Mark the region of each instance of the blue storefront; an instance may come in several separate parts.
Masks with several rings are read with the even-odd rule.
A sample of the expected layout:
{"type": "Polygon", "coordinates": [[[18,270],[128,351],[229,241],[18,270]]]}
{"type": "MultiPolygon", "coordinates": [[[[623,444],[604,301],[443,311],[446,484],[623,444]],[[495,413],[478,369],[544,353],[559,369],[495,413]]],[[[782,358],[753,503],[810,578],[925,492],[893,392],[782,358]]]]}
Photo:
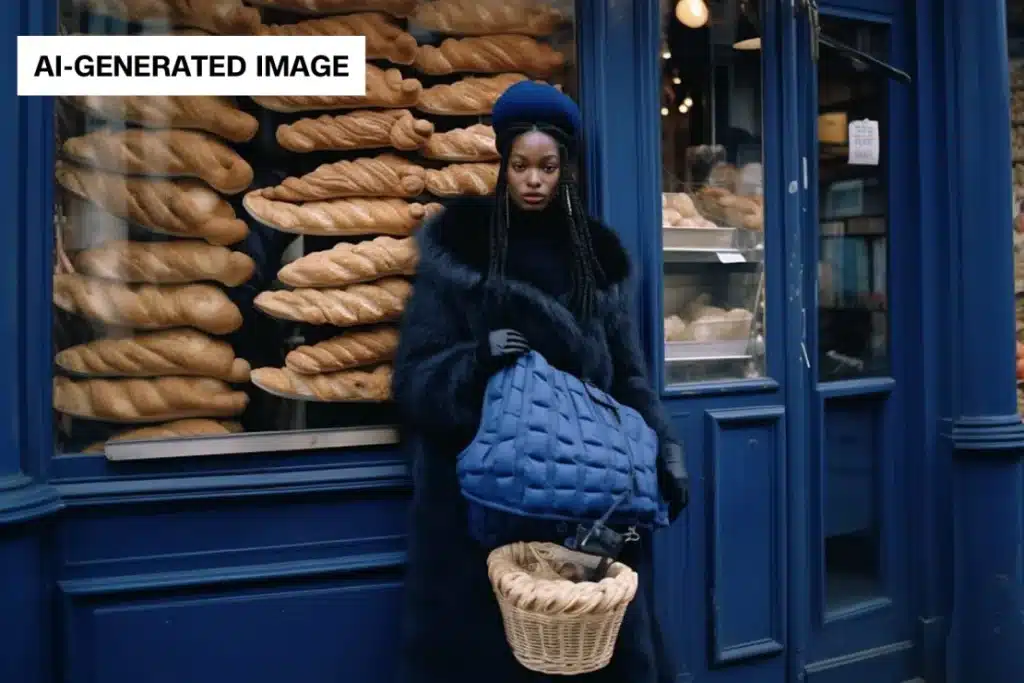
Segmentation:
{"type": "MultiPolygon", "coordinates": [[[[634,257],[638,283],[636,313],[652,374],[685,445],[693,489],[689,511],[657,539],[657,598],[668,641],[685,667],[679,681],[813,683],[940,681],[1008,683],[1024,676],[1024,477],[1024,433],[1014,393],[1013,161],[1010,119],[1014,9],[1001,0],[775,0],[570,0],[546,3],[573,20],[555,34],[564,47],[564,84],[580,101],[588,132],[584,177],[590,209],[617,229],[634,257]]],[[[94,247],[66,243],[77,219],[94,227],[113,216],[136,230],[147,220],[100,185],[54,182],[55,157],[68,150],[60,101],[15,97],[14,69],[5,69],[6,126],[0,188],[8,221],[0,236],[2,342],[0,400],[0,680],[12,683],[202,683],[225,680],[369,683],[390,680],[399,625],[409,477],[388,406],[288,401],[249,387],[247,412],[167,413],[165,417],[229,417],[241,423],[213,436],[127,441],[85,448],[134,423],[105,414],[100,390],[70,399],[66,385],[139,375],[83,370],[53,356],[83,341],[60,315],[78,310],[110,324],[103,311],[54,286],[91,273],[80,252],[94,247]],[[109,216],[72,212],[61,196],[70,190],[76,203],[100,205],[109,216]]],[[[0,10],[0,26],[12,65],[16,35],[116,31],[118,17],[93,19],[105,3],[10,0],[0,10]]],[[[231,146],[254,167],[253,186],[269,186],[312,169],[267,149],[280,112],[244,103],[261,132],[231,146]]],[[[286,333],[243,310],[245,337],[232,343],[254,368],[278,364],[264,340],[286,333]]],[[[288,246],[251,215],[249,236],[263,234],[255,269],[279,246],[274,272],[288,246]]],[[[274,13],[289,2],[265,1],[262,21],[286,24],[310,19],[274,13]]],[[[183,21],[180,6],[169,24],[224,34],[217,20],[183,21]]],[[[389,57],[409,79],[416,66],[395,51],[389,57]]],[[[297,256],[315,252],[316,234],[305,233],[297,256]]],[[[381,10],[402,16],[403,1],[387,0],[381,10]]]]}

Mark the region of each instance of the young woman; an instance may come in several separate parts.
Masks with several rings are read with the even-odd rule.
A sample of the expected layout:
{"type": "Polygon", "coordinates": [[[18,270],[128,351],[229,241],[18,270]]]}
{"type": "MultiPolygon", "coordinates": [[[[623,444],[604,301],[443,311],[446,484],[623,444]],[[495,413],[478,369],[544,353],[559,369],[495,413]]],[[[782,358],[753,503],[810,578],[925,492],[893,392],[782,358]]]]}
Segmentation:
{"type": "MultiPolygon", "coordinates": [[[[395,364],[393,392],[405,418],[415,488],[409,551],[402,661],[404,683],[531,683],[550,680],[517,664],[506,641],[499,610],[486,573],[487,550],[469,538],[466,506],[456,478],[455,459],[477,432],[486,382],[497,371],[533,348],[557,368],[593,382],[624,404],[635,408],[659,435],[659,480],[673,520],[687,503],[688,485],[681,446],[673,439],[658,400],[648,382],[629,316],[628,257],[614,232],[585,214],[573,174],[581,130],[580,112],[572,100],[551,86],[526,81],[510,88],[496,103],[492,119],[502,163],[494,197],[460,199],[419,231],[420,260],[413,295],[404,316],[400,347],[395,364]]],[[[639,572],[641,589],[627,612],[611,665],[600,671],[574,678],[581,683],[667,683],[676,679],[665,657],[650,598],[652,561],[650,537],[628,544],[621,559],[639,572]]],[[[575,530],[558,528],[552,533],[570,537],[575,530]]]]}

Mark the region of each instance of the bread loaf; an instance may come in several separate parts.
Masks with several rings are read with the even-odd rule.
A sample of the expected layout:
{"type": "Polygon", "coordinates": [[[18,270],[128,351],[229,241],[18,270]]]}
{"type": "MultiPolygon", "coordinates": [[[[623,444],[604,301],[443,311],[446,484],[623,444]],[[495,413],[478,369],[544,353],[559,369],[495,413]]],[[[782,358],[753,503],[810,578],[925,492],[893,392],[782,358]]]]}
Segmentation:
{"type": "Polygon", "coordinates": [[[419,149],[434,133],[434,125],[429,121],[415,118],[410,111],[404,110],[358,111],[338,116],[322,115],[314,119],[302,119],[294,123],[280,125],[276,132],[276,139],[283,149],[296,152],[337,151],[382,148],[392,148],[405,151],[419,149]]]}
{"type": "Polygon", "coordinates": [[[502,74],[494,77],[468,77],[451,84],[440,84],[423,90],[419,97],[417,108],[422,111],[438,115],[477,115],[481,116],[490,114],[495,103],[502,93],[514,84],[527,79],[523,74],[502,74]]]}
{"type": "Polygon", "coordinates": [[[248,396],[243,392],[232,390],[229,385],[219,380],[210,378],[165,377],[153,379],[102,379],[72,380],[65,377],[55,377],[53,381],[53,395],[54,409],[58,412],[79,418],[124,423],[138,423],[159,422],[194,417],[229,417],[241,414],[248,404],[248,396]]]}
{"type": "Polygon", "coordinates": [[[76,4],[83,6],[93,13],[113,17],[126,22],[141,23],[151,22],[168,23],[174,26],[197,28],[212,34],[223,35],[251,35],[257,32],[261,22],[258,10],[247,7],[239,0],[77,0],[76,4]]]}
{"type": "Polygon", "coordinates": [[[271,200],[293,202],[312,201],[350,197],[414,197],[421,194],[425,187],[425,173],[424,168],[394,154],[383,154],[376,157],[366,157],[321,165],[313,171],[303,176],[286,178],[280,185],[259,190],[259,195],[271,200]]]}
{"type": "Polygon", "coordinates": [[[536,78],[547,78],[563,67],[565,60],[562,54],[550,46],[527,36],[517,35],[491,35],[458,39],[448,38],[438,47],[428,45],[420,46],[415,58],[415,66],[420,72],[430,75],[445,75],[461,72],[491,73],[514,72],[526,74],[536,78]]]}
{"type": "Polygon", "coordinates": [[[358,284],[340,289],[300,289],[289,291],[266,291],[259,294],[254,301],[256,307],[275,318],[318,325],[328,324],[340,327],[347,327],[393,321],[399,318],[413,289],[408,281],[398,278],[385,278],[370,284],[358,284]]]}
{"type": "Polygon", "coordinates": [[[125,441],[151,440],[223,435],[241,432],[243,427],[237,422],[221,421],[197,418],[179,420],[158,425],[126,430],[111,437],[105,442],[94,443],[85,449],[84,453],[103,453],[106,445],[111,443],[125,441]]]}
{"type": "Polygon", "coordinates": [[[194,329],[182,328],[123,338],[102,339],[70,347],[59,352],[55,358],[55,363],[66,372],[84,376],[113,377],[200,376],[211,377],[234,383],[248,382],[250,367],[248,362],[236,356],[230,344],[210,337],[194,329]]]}
{"type": "Polygon", "coordinates": [[[459,162],[478,162],[497,161],[500,157],[496,147],[496,136],[492,127],[484,124],[476,124],[463,128],[458,128],[439,133],[435,133],[428,138],[421,152],[424,157],[431,159],[459,162]]]}
{"type": "Polygon", "coordinates": [[[426,188],[432,194],[440,197],[471,196],[481,196],[493,194],[496,187],[499,169],[499,163],[471,163],[467,164],[453,164],[439,170],[430,169],[426,171],[426,188]]]}
{"type": "Polygon", "coordinates": [[[399,339],[398,329],[393,326],[379,326],[370,328],[356,329],[313,345],[300,346],[289,353],[286,358],[286,367],[293,372],[305,375],[314,375],[373,365],[393,360],[397,351],[399,339]]]}
{"type": "Polygon", "coordinates": [[[199,178],[221,193],[232,194],[246,190],[253,180],[253,169],[238,153],[214,138],[196,131],[131,129],[118,131],[102,129],[82,136],[68,139],[61,148],[65,156],[79,163],[114,172],[155,176],[199,178]]]}
{"type": "Polygon", "coordinates": [[[338,14],[362,12],[381,12],[397,18],[404,18],[410,15],[415,8],[419,0],[249,0],[249,4],[270,8],[287,10],[303,14],[338,14]]]}
{"type": "Polygon", "coordinates": [[[178,285],[146,285],[130,286],[119,283],[72,274],[55,274],[53,281],[53,299],[56,306],[63,310],[110,325],[136,329],[153,330],[180,327],[192,327],[214,334],[228,334],[238,329],[242,323],[242,313],[218,287],[202,284],[178,285]]]}
{"type": "Polygon", "coordinates": [[[258,122],[256,118],[242,111],[227,99],[211,96],[79,96],[66,98],[74,105],[92,115],[109,120],[129,122],[152,128],[176,128],[202,130],[215,134],[234,142],[244,142],[252,139],[258,128],[258,122]]]}
{"type": "Polygon", "coordinates": [[[411,65],[416,58],[417,44],[414,37],[389,21],[385,15],[378,13],[365,13],[319,18],[288,24],[263,26],[261,31],[261,35],[296,36],[365,36],[366,60],[386,60],[396,64],[411,65]]]}
{"type": "Polygon", "coordinates": [[[391,366],[383,365],[370,371],[358,370],[351,370],[319,375],[299,375],[286,368],[260,368],[253,371],[253,382],[262,389],[280,397],[325,402],[383,402],[391,399],[391,366]]]}
{"type": "Polygon", "coordinates": [[[423,88],[419,80],[405,78],[397,68],[384,70],[371,64],[366,64],[366,96],[341,96],[327,95],[305,96],[253,96],[253,100],[262,107],[276,112],[287,113],[322,110],[349,109],[368,107],[380,107],[403,108],[415,105],[423,88]]]}
{"type": "Polygon", "coordinates": [[[371,240],[354,243],[340,243],[328,250],[310,253],[284,266],[278,273],[278,280],[291,287],[308,288],[341,287],[362,282],[367,282],[390,276],[414,275],[418,259],[417,247],[414,238],[397,239],[390,237],[382,236],[371,240]]]}
{"type": "Polygon", "coordinates": [[[237,287],[252,278],[256,263],[247,254],[199,241],[137,242],[116,240],[77,253],[73,259],[75,270],[87,275],[130,283],[181,284],[203,281],[216,281],[230,287],[237,287]]]}
{"type": "Polygon", "coordinates": [[[243,204],[251,216],[262,223],[281,231],[306,235],[334,236],[384,235],[405,236],[411,234],[423,219],[441,210],[441,204],[428,204],[410,203],[400,199],[376,199],[354,198],[295,204],[270,200],[257,193],[250,193],[245,198],[243,204]]]}
{"type": "Polygon", "coordinates": [[[564,20],[561,14],[550,6],[550,2],[531,0],[435,0],[423,2],[417,7],[410,20],[417,25],[434,32],[451,34],[478,35],[505,33],[544,36],[552,34],[564,20]]]}
{"type": "Polygon", "coordinates": [[[175,236],[201,238],[213,244],[226,245],[233,244],[245,238],[248,233],[246,224],[237,218],[233,208],[215,192],[200,182],[191,180],[172,180],[131,177],[57,162],[55,171],[56,179],[60,186],[77,197],[91,202],[112,214],[151,231],[175,236]]]}

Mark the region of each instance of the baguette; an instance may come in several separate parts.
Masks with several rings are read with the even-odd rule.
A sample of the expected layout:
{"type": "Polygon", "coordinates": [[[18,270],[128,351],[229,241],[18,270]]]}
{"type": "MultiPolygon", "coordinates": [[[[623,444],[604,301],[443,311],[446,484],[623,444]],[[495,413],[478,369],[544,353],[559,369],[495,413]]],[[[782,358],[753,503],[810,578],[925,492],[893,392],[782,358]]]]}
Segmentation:
{"type": "Polygon", "coordinates": [[[292,113],[308,111],[363,108],[370,107],[405,108],[415,105],[422,91],[422,83],[418,80],[404,77],[398,69],[382,69],[372,64],[366,64],[366,96],[340,96],[326,95],[304,96],[253,96],[253,101],[268,110],[283,113],[292,113]]]}
{"type": "Polygon", "coordinates": [[[426,188],[432,194],[439,197],[474,196],[483,196],[493,194],[496,188],[499,170],[499,163],[471,163],[467,164],[453,164],[439,170],[430,169],[426,171],[426,188]]]}
{"type": "Polygon", "coordinates": [[[425,190],[425,173],[424,168],[394,154],[383,154],[376,157],[367,157],[321,165],[313,171],[300,177],[287,177],[280,185],[259,190],[259,195],[271,200],[292,202],[311,201],[351,197],[393,197],[402,198],[415,197],[425,190]]]}
{"type": "Polygon", "coordinates": [[[261,30],[261,35],[292,36],[365,36],[366,60],[386,60],[396,64],[409,65],[417,58],[417,44],[414,37],[389,21],[385,15],[373,12],[311,19],[290,24],[264,26],[261,30]]]}
{"type": "Polygon", "coordinates": [[[261,22],[258,10],[245,6],[241,0],[77,0],[76,4],[96,14],[112,17],[128,22],[140,23],[153,22],[167,23],[177,27],[195,28],[217,35],[253,35],[258,31],[261,22]]]}
{"type": "Polygon", "coordinates": [[[249,400],[245,392],[235,391],[226,383],[211,378],[164,377],[153,379],[102,379],[72,380],[65,377],[55,377],[53,381],[53,408],[58,412],[78,418],[123,423],[147,423],[198,417],[231,417],[243,413],[249,400]]]}
{"type": "Polygon", "coordinates": [[[67,98],[75,106],[92,115],[109,120],[129,122],[152,128],[176,128],[200,130],[212,133],[233,142],[245,142],[254,138],[259,125],[256,118],[244,112],[225,98],[209,96],[77,96],[67,98]]]}
{"type": "Polygon", "coordinates": [[[55,358],[56,365],[67,372],[83,376],[118,377],[194,376],[211,377],[233,383],[248,382],[250,367],[248,361],[236,357],[231,345],[192,329],[182,328],[139,335],[135,337],[102,339],[70,347],[59,352],[55,358]]]}
{"type": "Polygon", "coordinates": [[[565,18],[546,1],[540,2],[532,0],[435,0],[421,3],[411,17],[412,22],[432,32],[467,35],[483,35],[505,33],[543,36],[552,35],[565,18]]]}
{"type": "Polygon", "coordinates": [[[68,139],[62,149],[64,155],[73,161],[108,171],[156,176],[199,178],[221,193],[234,194],[247,189],[253,180],[253,169],[238,153],[214,138],[196,131],[131,129],[119,131],[103,129],[85,135],[68,139]]]}
{"type": "Polygon", "coordinates": [[[372,328],[356,329],[313,345],[301,346],[288,353],[285,361],[288,369],[295,373],[306,375],[314,375],[374,365],[393,360],[397,351],[399,338],[398,328],[392,326],[380,326],[372,328]]]}
{"type": "Polygon", "coordinates": [[[358,284],[339,289],[307,289],[267,291],[261,293],[254,299],[254,305],[267,314],[275,318],[317,325],[331,325],[339,327],[348,327],[394,321],[400,317],[413,288],[408,281],[398,278],[385,278],[370,284],[358,284]]]}
{"type": "Polygon", "coordinates": [[[299,375],[286,368],[260,368],[253,371],[254,384],[267,392],[281,397],[324,402],[383,402],[391,399],[391,366],[382,365],[372,370],[351,370],[319,375],[299,375]]]}
{"type": "Polygon", "coordinates": [[[179,284],[203,281],[215,281],[230,287],[236,287],[248,281],[254,273],[255,263],[252,258],[241,252],[199,241],[141,242],[115,240],[77,253],[72,261],[76,270],[86,275],[130,283],[179,284]]]}
{"type": "Polygon", "coordinates": [[[421,153],[425,158],[457,162],[481,162],[496,161],[501,159],[496,147],[496,136],[492,127],[484,124],[474,124],[465,128],[457,128],[430,136],[423,147],[421,153]]]}
{"type": "Polygon", "coordinates": [[[537,78],[547,78],[563,67],[565,62],[564,56],[552,47],[527,36],[517,35],[490,35],[458,39],[452,38],[445,39],[438,47],[428,45],[420,46],[415,58],[415,66],[422,73],[435,76],[464,72],[489,73],[518,72],[537,78]]]}
{"type": "Polygon", "coordinates": [[[242,324],[242,315],[236,305],[217,287],[203,284],[177,285],[143,285],[133,286],[72,274],[55,274],[53,281],[53,300],[55,305],[62,310],[113,326],[147,330],[167,329],[177,327],[192,327],[213,334],[223,335],[236,331],[242,324]]]}
{"type": "Polygon", "coordinates": [[[382,236],[371,240],[354,243],[340,243],[328,250],[310,253],[284,266],[278,273],[278,279],[287,286],[303,288],[341,287],[391,276],[414,275],[418,259],[417,247],[414,238],[396,239],[388,236],[382,236]]]}
{"type": "Polygon", "coordinates": [[[234,244],[248,236],[248,226],[237,218],[231,205],[213,191],[198,181],[139,178],[85,168],[57,161],[55,173],[57,181],[64,189],[79,198],[93,203],[111,214],[154,232],[183,237],[202,238],[213,244],[224,245],[234,244]]]}
{"type": "Polygon", "coordinates": [[[496,101],[504,91],[516,83],[527,80],[526,75],[515,73],[488,77],[468,77],[451,84],[440,84],[423,90],[416,106],[419,110],[436,115],[476,115],[481,116],[490,114],[496,101]]]}
{"type": "Polygon", "coordinates": [[[221,421],[197,418],[179,420],[158,425],[127,430],[112,436],[104,442],[95,443],[84,449],[85,453],[103,453],[107,444],[124,441],[150,440],[184,438],[190,437],[223,435],[242,432],[242,427],[238,422],[221,421]]]}
{"type": "Polygon", "coordinates": [[[247,194],[242,204],[252,217],[263,224],[283,232],[307,235],[330,236],[386,235],[407,236],[415,230],[423,219],[435,214],[442,209],[440,204],[428,204],[410,203],[400,199],[376,199],[354,198],[295,204],[270,200],[255,192],[247,194]]]}
{"type": "Polygon", "coordinates": [[[276,138],[281,147],[292,152],[340,151],[380,148],[392,148],[405,151],[419,149],[434,133],[434,125],[427,120],[415,118],[408,109],[378,111],[358,111],[336,116],[322,115],[316,118],[306,118],[291,124],[283,124],[277,128],[276,138]]]}
{"type": "Polygon", "coordinates": [[[381,12],[397,18],[404,18],[409,16],[415,8],[419,0],[249,0],[249,4],[270,8],[287,10],[303,14],[340,14],[362,12],[381,12]]]}

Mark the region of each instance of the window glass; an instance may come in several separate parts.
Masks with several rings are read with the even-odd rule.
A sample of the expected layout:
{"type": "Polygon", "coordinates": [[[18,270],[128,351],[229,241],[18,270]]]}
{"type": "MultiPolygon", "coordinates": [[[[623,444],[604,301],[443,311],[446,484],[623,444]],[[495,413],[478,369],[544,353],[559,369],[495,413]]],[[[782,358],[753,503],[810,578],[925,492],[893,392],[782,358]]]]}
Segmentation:
{"type": "MultiPolygon", "coordinates": [[[[824,50],[818,63],[819,275],[819,380],[824,381],[889,374],[888,263],[888,226],[889,188],[886,167],[888,163],[888,75],[833,50],[824,50]],[[850,122],[876,122],[880,138],[878,163],[855,163],[851,156],[848,131],[850,122]]],[[[888,30],[883,26],[828,17],[822,18],[822,30],[835,39],[884,61],[888,56],[888,30]]]]}
{"type": "Polygon", "coordinates": [[[764,372],[764,232],[762,120],[761,4],[753,0],[683,0],[663,3],[663,24],[661,103],[663,178],[662,224],[664,264],[664,328],[667,383],[760,377],[764,372]]]}
{"type": "Polygon", "coordinates": [[[139,8],[96,0],[61,0],[62,34],[307,34],[366,35],[368,94],[364,97],[87,97],[58,99],[56,110],[53,402],[58,453],[103,452],[110,441],[393,423],[389,366],[417,258],[411,235],[422,219],[458,195],[493,192],[498,159],[488,117],[493,102],[507,86],[526,77],[554,82],[576,96],[574,5],[571,0],[508,2],[481,0],[467,13],[457,0],[369,0],[345,4],[361,13],[327,16],[330,0],[225,0],[213,14],[201,3],[151,3],[139,8]]]}
{"type": "Polygon", "coordinates": [[[1014,226],[1013,236],[1015,308],[1017,341],[1016,368],[1018,412],[1024,414],[1024,0],[1008,0],[1007,7],[1009,57],[1010,64],[1011,110],[1010,115],[1013,173],[1013,204],[1014,226]]]}

